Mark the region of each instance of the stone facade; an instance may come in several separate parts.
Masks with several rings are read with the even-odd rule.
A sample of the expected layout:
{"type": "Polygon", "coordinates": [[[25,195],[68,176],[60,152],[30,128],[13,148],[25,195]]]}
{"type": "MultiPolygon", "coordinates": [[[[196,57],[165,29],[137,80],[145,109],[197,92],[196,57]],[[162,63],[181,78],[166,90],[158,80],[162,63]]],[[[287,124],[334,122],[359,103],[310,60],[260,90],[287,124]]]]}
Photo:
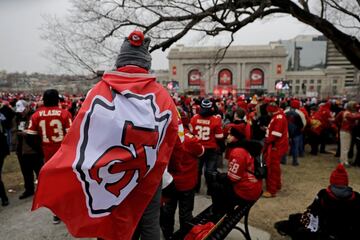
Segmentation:
{"type": "Polygon", "coordinates": [[[221,56],[222,52],[216,47],[186,47],[182,45],[178,45],[170,50],[168,55],[169,63],[168,81],[175,81],[179,83],[179,92],[190,92],[201,89],[208,94],[219,94],[228,92],[234,90],[238,93],[251,93],[262,92],[270,94],[277,94],[281,92],[291,96],[306,97],[319,97],[324,98],[334,96],[343,96],[347,94],[346,85],[346,69],[340,66],[329,66],[323,70],[319,68],[310,70],[298,71],[286,71],[287,67],[287,52],[283,45],[276,43],[271,43],[268,45],[246,46],[232,46],[228,48],[225,55],[221,56]],[[289,89],[284,90],[276,90],[275,84],[280,81],[288,83],[289,89]]]}
{"type": "Polygon", "coordinates": [[[291,87],[289,90],[289,94],[294,96],[303,97],[316,97],[325,98],[334,96],[338,95],[342,95],[346,94],[345,88],[345,84],[346,70],[340,67],[331,67],[324,69],[316,69],[304,71],[292,71],[286,72],[286,79],[289,83],[291,87]]]}
{"type": "Polygon", "coordinates": [[[284,47],[278,44],[269,44],[271,45],[247,46],[232,46],[228,48],[224,56],[221,49],[214,47],[186,47],[182,45],[178,45],[170,50],[168,55],[169,63],[169,80],[171,80],[179,82],[180,91],[185,92],[202,88],[208,93],[213,93],[216,88],[225,89],[235,89],[239,92],[243,92],[251,90],[252,92],[257,91],[273,92],[276,80],[285,78],[285,65],[287,53],[284,47]]]}

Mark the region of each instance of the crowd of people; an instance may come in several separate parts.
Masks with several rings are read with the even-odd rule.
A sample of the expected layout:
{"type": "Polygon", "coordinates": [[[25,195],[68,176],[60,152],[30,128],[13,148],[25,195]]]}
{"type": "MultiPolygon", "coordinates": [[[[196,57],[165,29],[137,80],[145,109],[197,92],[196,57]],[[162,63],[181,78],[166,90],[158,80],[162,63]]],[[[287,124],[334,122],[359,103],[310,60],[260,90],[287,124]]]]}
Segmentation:
{"type": "MultiPolygon", "coordinates": [[[[171,106],[176,106],[179,116],[178,139],[173,139],[173,148],[164,179],[162,185],[162,202],[151,201],[152,207],[146,209],[140,223],[146,219],[144,215],[159,208],[159,225],[166,239],[174,239],[175,210],[179,207],[179,215],[180,229],[178,238],[184,238],[191,227],[188,223],[193,217],[195,194],[200,192],[202,175],[204,175],[207,195],[211,196],[213,204],[213,221],[236,205],[257,200],[260,196],[273,199],[282,188],[281,173],[281,164],[287,164],[287,158],[291,158],[292,166],[299,166],[307,144],[311,145],[311,155],[326,154],[326,144],[337,143],[337,156],[344,172],[347,167],[360,167],[360,115],[358,103],[341,99],[285,98],[266,96],[234,96],[230,94],[224,97],[173,95],[171,106]],[[263,180],[255,175],[254,159],[260,155],[266,160],[267,174],[263,185],[263,180]],[[219,170],[224,166],[225,172],[219,170]]],[[[38,176],[43,165],[51,159],[60,147],[62,142],[84,101],[85,97],[60,95],[56,89],[48,89],[41,95],[1,93],[0,127],[0,196],[3,207],[9,204],[4,185],[1,179],[1,172],[5,157],[12,151],[16,151],[24,181],[24,191],[18,198],[24,199],[33,195],[35,191],[34,174],[38,176]]],[[[137,36],[124,43],[116,63],[118,75],[127,77],[134,73],[136,77],[141,77],[149,71],[151,58],[146,49],[133,62],[131,58],[138,47],[144,46],[144,36],[138,33],[133,33],[137,36]]],[[[143,235],[136,230],[135,234],[143,239],[157,239],[156,231],[143,235]]],[[[330,183],[336,187],[329,187],[328,194],[336,192],[343,186],[347,187],[347,182],[338,187],[336,181],[330,183]]],[[[156,225],[152,219],[143,226],[156,225]]],[[[156,196],[160,196],[160,188],[155,187],[156,196]]],[[[54,223],[59,223],[60,219],[54,215],[54,223]]],[[[152,212],[149,216],[158,216],[152,212]]],[[[114,83],[114,88],[120,87],[114,83]]]]}
{"type": "MultiPolygon", "coordinates": [[[[223,98],[207,98],[184,96],[172,96],[177,107],[185,130],[184,140],[179,149],[174,151],[173,158],[167,169],[174,179],[171,192],[167,187],[164,191],[164,201],[161,210],[161,225],[164,235],[170,239],[174,230],[174,216],[178,202],[179,206],[180,227],[187,231],[186,223],[192,218],[195,192],[199,193],[201,185],[201,177],[203,170],[207,188],[207,194],[212,196],[214,205],[221,209],[243,201],[255,200],[262,191],[262,183],[250,173],[254,170],[253,157],[261,152],[266,156],[268,172],[263,197],[275,197],[277,192],[281,190],[281,179],[280,164],[286,164],[288,157],[292,158],[292,165],[297,166],[301,163],[300,159],[304,156],[304,146],[308,143],[311,147],[310,154],[326,153],[326,144],[337,143],[336,155],[345,167],[360,166],[359,148],[360,144],[359,106],[356,102],[336,100],[318,101],[314,99],[282,99],[259,96],[248,98],[244,96],[236,97],[231,95],[223,98]],[[228,170],[227,177],[219,176],[218,167],[227,159],[228,170]],[[181,151],[185,158],[174,157],[180,155],[175,151],[181,151]],[[255,145],[249,141],[258,141],[261,145],[255,145]],[[356,147],[356,157],[352,156],[356,147]],[[231,203],[223,200],[228,198],[231,203]],[[219,180],[214,185],[214,179],[219,180]]],[[[83,99],[77,98],[73,101],[69,98],[65,99],[55,90],[47,90],[42,97],[31,98],[22,94],[3,94],[1,101],[1,156],[1,166],[12,148],[16,153],[24,179],[24,191],[18,199],[24,199],[34,194],[34,175],[38,176],[41,167],[58,149],[72,121],[81,105],[83,99]]],[[[0,181],[0,192],[3,207],[9,203],[3,183],[0,181]]],[[[54,217],[54,223],[59,221],[54,217]]]]}

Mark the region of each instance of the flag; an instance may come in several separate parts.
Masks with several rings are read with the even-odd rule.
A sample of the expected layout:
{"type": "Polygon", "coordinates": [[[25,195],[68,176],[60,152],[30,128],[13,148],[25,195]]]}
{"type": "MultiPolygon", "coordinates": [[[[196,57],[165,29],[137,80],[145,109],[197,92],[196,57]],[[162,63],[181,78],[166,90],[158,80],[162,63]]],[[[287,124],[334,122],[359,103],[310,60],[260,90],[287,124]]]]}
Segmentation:
{"type": "Polygon", "coordinates": [[[169,94],[155,80],[155,76],[145,73],[130,73],[114,71],[105,73],[102,79],[88,94],[73,124],[56,154],[41,169],[37,190],[33,202],[33,210],[43,206],[48,208],[65,223],[70,233],[76,237],[99,237],[105,239],[130,239],[146,207],[152,198],[160,183],[162,175],[170,157],[177,135],[177,111],[169,94]]]}

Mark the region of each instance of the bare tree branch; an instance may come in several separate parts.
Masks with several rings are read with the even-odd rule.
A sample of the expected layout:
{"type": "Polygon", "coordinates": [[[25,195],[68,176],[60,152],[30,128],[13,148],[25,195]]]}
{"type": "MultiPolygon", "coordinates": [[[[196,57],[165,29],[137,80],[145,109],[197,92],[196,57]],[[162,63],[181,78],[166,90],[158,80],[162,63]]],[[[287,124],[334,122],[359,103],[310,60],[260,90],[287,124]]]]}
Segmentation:
{"type": "Polygon", "coordinates": [[[223,60],[225,56],[227,51],[231,45],[234,41],[234,34],[236,33],[231,33],[231,38],[227,45],[225,47],[218,49],[218,50],[214,59],[215,59],[215,63],[213,64],[217,65],[223,60]]]}
{"type": "Polygon", "coordinates": [[[326,37],[333,41],[336,47],[356,66],[360,69],[360,49],[359,40],[353,37],[359,34],[360,10],[360,0],[353,1],[321,0],[318,6],[318,13],[310,12],[308,0],[196,0],[79,0],[73,1],[74,7],[67,21],[60,28],[51,27],[47,28],[48,41],[53,42],[57,49],[54,55],[54,61],[62,61],[62,65],[79,66],[83,69],[92,72],[101,65],[113,61],[118,49],[118,45],[126,34],[134,28],[140,29],[152,39],[151,51],[158,49],[166,49],[192,31],[202,32],[206,36],[216,36],[223,33],[230,33],[232,37],[235,32],[258,19],[262,19],[267,16],[281,13],[290,15],[322,32],[326,37]],[[63,36],[53,37],[58,35],[60,30],[63,36]]]}
{"type": "Polygon", "coordinates": [[[326,10],[325,8],[326,6],[324,0],[321,0],[321,5],[320,18],[324,18],[324,14],[326,10]]]}
{"type": "Polygon", "coordinates": [[[347,15],[351,16],[356,19],[360,24],[360,16],[356,14],[353,13],[340,5],[338,2],[333,0],[329,0],[328,4],[335,9],[336,9],[346,14],[347,15]]]}
{"type": "Polygon", "coordinates": [[[309,10],[308,1],[306,0],[299,0],[300,4],[304,7],[302,8],[307,12],[311,12],[309,10]]]}

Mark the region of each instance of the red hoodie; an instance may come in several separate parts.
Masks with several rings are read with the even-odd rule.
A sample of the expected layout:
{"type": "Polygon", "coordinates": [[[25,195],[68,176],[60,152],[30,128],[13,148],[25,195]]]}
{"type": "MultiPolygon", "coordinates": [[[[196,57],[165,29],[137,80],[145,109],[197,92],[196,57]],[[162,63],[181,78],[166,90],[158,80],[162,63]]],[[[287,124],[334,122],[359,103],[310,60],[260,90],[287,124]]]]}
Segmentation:
{"type": "Polygon", "coordinates": [[[175,148],[173,153],[174,157],[171,159],[170,164],[168,169],[170,174],[173,176],[175,185],[178,191],[187,191],[191,190],[195,188],[197,182],[198,172],[198,158],[203,155],[204,151],[204,147],[197,138],[187,131],[186,132],[184,142],[180,146],[175,148]]]}

